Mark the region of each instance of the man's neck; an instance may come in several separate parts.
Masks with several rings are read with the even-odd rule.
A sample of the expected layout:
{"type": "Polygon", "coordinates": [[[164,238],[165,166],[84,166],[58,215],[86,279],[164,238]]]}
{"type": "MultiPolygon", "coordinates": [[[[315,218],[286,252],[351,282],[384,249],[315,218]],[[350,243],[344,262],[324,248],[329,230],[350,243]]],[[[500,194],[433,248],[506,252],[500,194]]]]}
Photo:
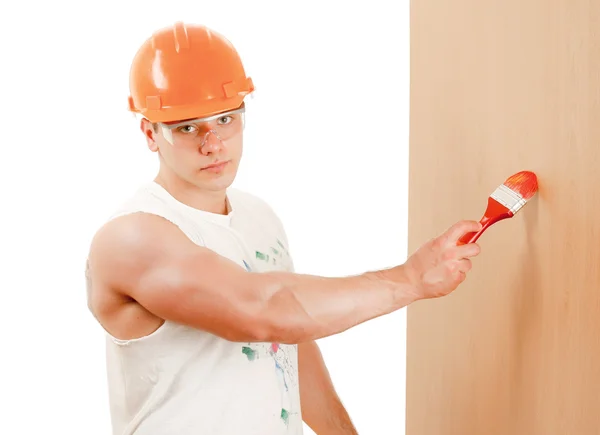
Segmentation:
{"type": "Polygon", "coordinates": [[[193,208],[212,213],[226,215],[229,211],[227,200],[227,195],[225,190],[219,191],[207,191],[201,190],[197,187],[184,182],[167,181],[163,177],[157,176],[154,181],[168,191],[176,200],[193,208]]]}

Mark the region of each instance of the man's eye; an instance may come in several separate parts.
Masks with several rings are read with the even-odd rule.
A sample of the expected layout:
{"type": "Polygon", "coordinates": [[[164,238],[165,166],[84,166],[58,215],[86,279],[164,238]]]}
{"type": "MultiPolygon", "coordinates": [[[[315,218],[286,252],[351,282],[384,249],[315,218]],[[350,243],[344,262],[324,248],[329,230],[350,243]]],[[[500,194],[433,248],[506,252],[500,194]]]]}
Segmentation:
{"type": "Polygon", "coordinates": [[[197,128],[193,125],[186,125],[179,127],[178,130],[183,133],[190,133],[195,131],[196,129],[197,128]]]}

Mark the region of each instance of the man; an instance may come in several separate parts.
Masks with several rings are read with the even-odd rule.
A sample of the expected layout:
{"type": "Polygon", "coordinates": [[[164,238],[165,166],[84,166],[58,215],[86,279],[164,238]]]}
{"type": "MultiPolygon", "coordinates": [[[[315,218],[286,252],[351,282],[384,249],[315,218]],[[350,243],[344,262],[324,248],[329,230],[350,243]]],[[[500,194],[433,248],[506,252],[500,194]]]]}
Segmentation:
{"type": "Polygon", "coordinates": [[[244,99],[255,89],[234,47],[223,36],[203,26],[178,24],[157,32],[140,47],[131,66],[129,109],[141,115],[141,127],[149,149],[159,155],[160,168],[155,179],[144,186],[96,233],[89,252],[87,276],[89,308],[107,333],[107,360],[110,406],[114,433],[119,435],[210,434],[260,435],[301,434],[303,419],[317,434],[356,434],[354,427],[334,389],[315,340],[335,334],[374,318],[393,312],[417,300],[443,296],[457,288],[471,267],[470,258],[480,253],[477,244],[456,246],[462,234],[480,229],[478,222],[462,221],[412,254],[404,265],[349,277],[329,278],[295,273],[284,227],[272,209],[256,196],[231,188],[242,154],[244,99]]]}

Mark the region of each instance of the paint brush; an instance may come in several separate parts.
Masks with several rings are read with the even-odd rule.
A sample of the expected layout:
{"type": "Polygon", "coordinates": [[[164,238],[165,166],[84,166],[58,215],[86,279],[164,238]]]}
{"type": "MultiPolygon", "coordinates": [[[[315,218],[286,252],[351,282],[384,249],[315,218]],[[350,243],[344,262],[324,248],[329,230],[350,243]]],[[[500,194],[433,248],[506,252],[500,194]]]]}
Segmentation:
{"type": "Polygon", "coordinates": [[[458,245],[476,242],[485,230],[495,223],[508,218],[512,218],[536,193],[538,189],[537,175],[530,171],[521,171],[511,176],[490,195],[488,199],[487,209],[480,221],[482,228],[477,232],[468,233],[459,239],[458,245]]]}

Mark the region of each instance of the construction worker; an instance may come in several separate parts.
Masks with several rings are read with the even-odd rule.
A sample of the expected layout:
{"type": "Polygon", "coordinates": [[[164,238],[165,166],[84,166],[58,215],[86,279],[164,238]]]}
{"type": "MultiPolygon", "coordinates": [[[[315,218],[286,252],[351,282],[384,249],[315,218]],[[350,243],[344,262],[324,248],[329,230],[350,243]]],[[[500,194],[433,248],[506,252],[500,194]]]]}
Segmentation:
{"type": "Polygon", "coordinates": [[[224,36],[204,26],[179,24],[157,31],[140,47],[131,65],[129,109],[140,116],[140,125],[149,150],[157,153],[161,165],[155,178],[139,188],[93,236],[86,269],[89,309],[106,332],[109,398],[113,432],[120,435],[197,434],[257,435],[302,434],[303,421],[318,434],[353,434],[357,433],[335,390],[315,340],[336,334],[374,318],[399,310],[414,301],[444,296],[456,289],[471,268],[470,258],[480,253],[478,244],[456,245],[463,234],[481,229],[476,221],[460,221],[413,253],[405,263],[391,268],[338,278],[295,274],[284,226],[270,206],[255,195],[231,187],[242,155],[245,100],[255,89],[235,48],[224,36]]]}

